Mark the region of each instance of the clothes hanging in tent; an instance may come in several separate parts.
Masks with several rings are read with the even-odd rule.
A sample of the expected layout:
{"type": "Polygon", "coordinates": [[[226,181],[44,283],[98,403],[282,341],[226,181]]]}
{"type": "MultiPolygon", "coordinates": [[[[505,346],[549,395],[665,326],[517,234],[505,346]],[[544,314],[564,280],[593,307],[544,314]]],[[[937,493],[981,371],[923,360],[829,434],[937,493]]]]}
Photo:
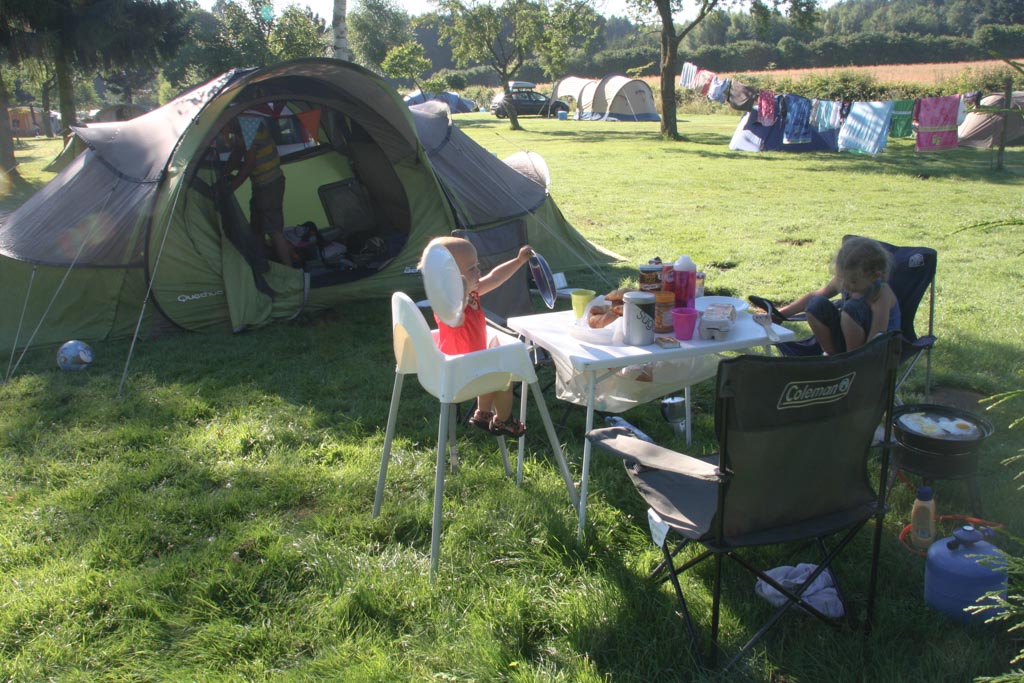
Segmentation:
{"type": "Polygon", "coordinates": [[[809,120],[812,102],[807,98],[792,94],[783,95],[785,118],[785,124],[783,140],[783,144],[799,144],[811,142],[811,129],[809,120]]]}
{"type": "Polygon", "coordinates": [[[843,123],[838,140],[839,150],[876,155],[886,146],[893,105],[893,101],[879,102],[852,102],[849,113],[843,123]]]}
{"type": "Polygon", "coordinates": [[[890,137],[908,137],[913,134],[912,123],[912,116],[915,103],[915,100],[907,99],[894,101],[890,129],[889,133],[890,137]]]}
{"type": "Polygon", "coordinates": [[[958,146],[957,120],[961,99],[959,95],[942,96],[918,99],[915,106],[913,118],[918,124],[916,143],[915,147],[916,151],[938,151],[954,149],[958,146]]]}

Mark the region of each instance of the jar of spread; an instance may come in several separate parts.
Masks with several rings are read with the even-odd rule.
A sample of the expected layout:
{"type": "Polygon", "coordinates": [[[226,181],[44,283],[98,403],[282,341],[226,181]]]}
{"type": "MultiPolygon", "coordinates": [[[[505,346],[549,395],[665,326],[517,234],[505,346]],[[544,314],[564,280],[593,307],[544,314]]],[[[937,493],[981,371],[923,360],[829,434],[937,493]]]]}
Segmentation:
{"type": "Polygon", "coordinates": [[[654,329],[655,333],[673,333],[673,325],[672,310],[674,306],[675,296],[673,291],[663,291],[655,291],[655,316],[654,329]]]}

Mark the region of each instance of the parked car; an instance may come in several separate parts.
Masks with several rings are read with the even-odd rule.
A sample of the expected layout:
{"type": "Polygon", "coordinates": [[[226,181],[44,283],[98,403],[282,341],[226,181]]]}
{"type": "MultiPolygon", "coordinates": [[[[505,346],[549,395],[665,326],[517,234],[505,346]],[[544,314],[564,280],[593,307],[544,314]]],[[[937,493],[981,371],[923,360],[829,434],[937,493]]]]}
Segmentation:
{"type": "MultiPolygon", "coordinates": [[[[561,100],[551,100],[546,96],[533,90],[535,84],[518,81],[510,84],[514,107],[518,116],[535,115],[550,117],[557,116],[560,111],[569,112],[569,105],[561,100]]],[[[504,93],[500,93],[491,101],[490,110],[497,118],[504,118],[508,116],[504,93]]]]}

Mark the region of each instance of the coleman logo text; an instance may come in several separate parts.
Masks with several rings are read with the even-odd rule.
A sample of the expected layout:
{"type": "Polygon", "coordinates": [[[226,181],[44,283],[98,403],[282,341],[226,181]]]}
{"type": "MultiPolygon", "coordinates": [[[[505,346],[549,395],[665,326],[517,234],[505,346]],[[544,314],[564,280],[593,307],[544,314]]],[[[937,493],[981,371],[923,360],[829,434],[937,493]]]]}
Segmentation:
{"type": "Polygon", "coordinates": [[[856,373],[851,373],[841,377],[827,380],[800,382],[791,382],[784,387],[777,406],[779,410],[803,407],[810,405],[828,403],[844,399],[850,392],[856,373]]]}

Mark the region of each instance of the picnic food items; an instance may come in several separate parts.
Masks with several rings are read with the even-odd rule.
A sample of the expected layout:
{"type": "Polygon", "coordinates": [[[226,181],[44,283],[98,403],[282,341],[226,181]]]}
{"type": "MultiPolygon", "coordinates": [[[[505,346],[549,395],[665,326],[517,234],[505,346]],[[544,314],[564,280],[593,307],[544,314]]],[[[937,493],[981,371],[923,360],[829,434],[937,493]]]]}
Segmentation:
{"type": "Polygon", "coordinates": [[[618,288],[603,296],[605,304],[594,305],[589,308],[587,323],[590,328],[603,328],[613,323],[623,315],[623,298],[626,294],[637,290],[626,288],[618,288]]]}
{"type": "Polygon", "coordinates": [[[731,329],[736,317],[735,305],[726,303],[712,303],[706,307],[701,317],[699,325],[699,335],[702,340],[720,340],[725,338],[731,329]]]}

